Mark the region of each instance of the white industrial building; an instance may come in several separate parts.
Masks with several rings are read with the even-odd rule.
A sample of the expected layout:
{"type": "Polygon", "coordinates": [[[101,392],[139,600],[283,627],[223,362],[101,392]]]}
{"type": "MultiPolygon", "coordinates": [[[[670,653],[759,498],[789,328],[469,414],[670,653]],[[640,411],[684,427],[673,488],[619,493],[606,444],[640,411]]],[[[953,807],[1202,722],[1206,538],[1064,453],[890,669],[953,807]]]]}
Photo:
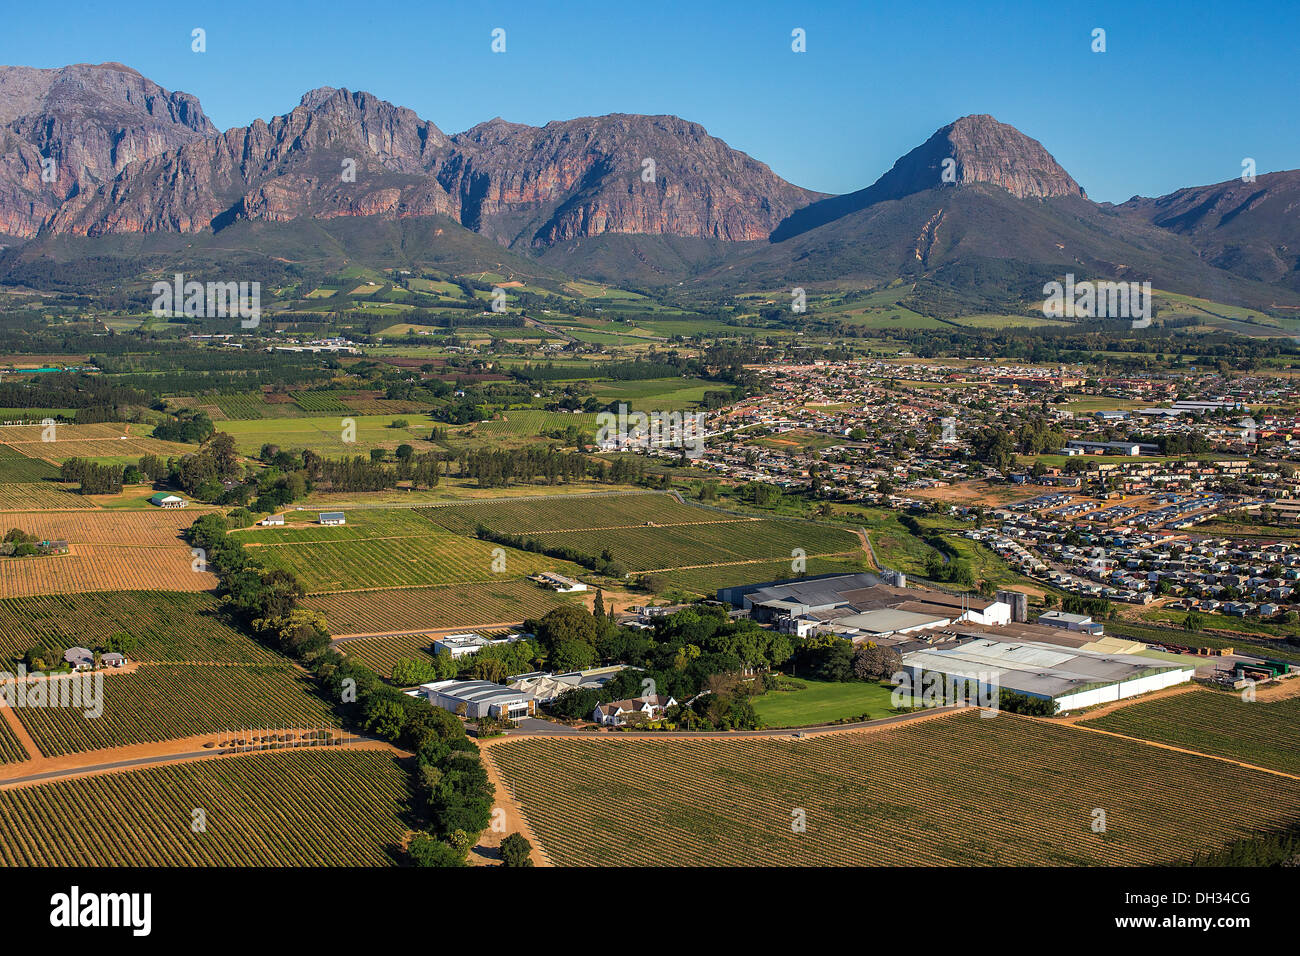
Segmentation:
{"type": "Polygon", "coordinates": [[[502,685],[480,680],[445,680],[422,685],[417,690],[409,692],[412,696],[423,696],[434,706],[473,719],[488,717],[498,719],[515,720],[535,713],[535,703],[528,695],[502,685]]]}
{"type": "Polygon", "coordinates": [[[444,654],[456,659],[474,654],[486,647],[518,641],[527,635],[513,634],[499,638],[490,638],[470,632],[447,635],[436,639],[432,643],[434,654],[444,654]]]}
{"type": "Polygon", "coordinates": [[[1076,710],[1132,697],[1193,680],[1194,667],[1131,654],[1105,653],[1036,642],[975,639],[944,647],[926,647],[906,653],[901,658],[914,686],[919,686],[924,673],[938,673],[955,679],[1036,698],[1055,701],[1058,712],[1076,710]]]}
{"type": "Polygon", "coordinates": [[[535,576],[533,580],[559,593],[575,593],[587,591],[589,586],[581,582],[553,572],[544,571],[535,576]]]}

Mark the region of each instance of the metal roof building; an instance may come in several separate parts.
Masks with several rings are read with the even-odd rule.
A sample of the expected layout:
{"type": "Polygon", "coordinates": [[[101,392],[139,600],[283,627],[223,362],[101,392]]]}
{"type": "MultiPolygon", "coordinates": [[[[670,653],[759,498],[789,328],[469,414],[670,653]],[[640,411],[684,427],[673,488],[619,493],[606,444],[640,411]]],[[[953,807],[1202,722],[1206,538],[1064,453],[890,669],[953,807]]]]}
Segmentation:
{"type": "Polygon", "coordinates": [[[1136,655],[1104,653],[1033,642],[1015,642],[975,639],[954,646],[921,649],[904,654],[902,660],[913,681],[919,681],[924,673],[939,673],[1032,697],[1056,701],[1058,711],[1073,710],[1122,699],[1192,680],[1195,668],[1136,655]]]}
{"type": "Polygon", "coordinates": [[[463,715],[470,719],[489,717],[500,719],[518,719],[534,712],[535,706],[530,696],[505,686],[481,680],[445,680],[422,685],[415,693],[423,694],[433,705],[457,714],[464,708],[463,715]]]}

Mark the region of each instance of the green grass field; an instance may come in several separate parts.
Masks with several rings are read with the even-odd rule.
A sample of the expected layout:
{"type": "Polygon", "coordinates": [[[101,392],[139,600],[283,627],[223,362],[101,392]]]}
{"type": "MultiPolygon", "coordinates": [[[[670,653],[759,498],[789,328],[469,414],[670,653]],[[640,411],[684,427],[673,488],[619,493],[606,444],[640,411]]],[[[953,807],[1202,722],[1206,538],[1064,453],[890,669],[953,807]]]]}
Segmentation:
{"type": "Polygon", "coordinates": [[[419,415],[360,415],[350,412],[326,416],[225,421],[220,423],[220,429],[234,437],[239,453],[246,455],[257,455],[263,444],[272,443],[287,449],[308,449],[330,457],[365,455],[372,448],[392,449],[403,443],[411,444],[418,451],[432,450],[435,446],[426,441],[433,424],[427,417],[419,415]],[[356,424],[352,442],[345,442],[345,418],[356,424]],[[406,419],[410,427],[395,429],[389,426],[397,419],[406,419]]]}
{"type": "Polygon", "coordinates": [[[867,719],[889,716],[895,712],[891,700],[892,688],[881,684],[861,682],[830,682],[800,679],[806,689],[786,691],[769,691],[753,699],[755,710],[765,726],[777,728],[815,725],[868,715],[867,719]]]}

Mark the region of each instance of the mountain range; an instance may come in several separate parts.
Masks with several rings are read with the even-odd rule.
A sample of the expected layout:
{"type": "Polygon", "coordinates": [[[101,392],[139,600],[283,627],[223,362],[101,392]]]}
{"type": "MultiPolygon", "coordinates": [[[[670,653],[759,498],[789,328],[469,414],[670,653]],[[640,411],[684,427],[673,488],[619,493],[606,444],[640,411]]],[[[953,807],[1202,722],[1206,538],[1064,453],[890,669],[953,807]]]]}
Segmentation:
{"type": "Polygon", "coordinates": [[[310,249],[325,255],[374,257],[377,264],[442,262],[464,268],[509,264],[647,287],[683,284],[704,290],[906,280],[951,292],[962,306],[1025,296],[1066,271],[1101,278],[1152,280],[1155,286],[1260,308],[1300,304],[1300,171],[1275,173],[1111,205],[1095,203],[1039,142],[985,114],[961,117],[903,156],[872,186],[832,197],[788,183],[763,164],[679,117],[614,114],[527,126],[497,118],[451,136],[409,110],[365,93],[325,87],[310,91],[286,114],[219,133],[190,94],[169,92],[126,66],[110,63],[52,69],[0,66],[0,274],[19,275],[36,259],[143,257],[153,266],[184,249],[242,249],[247,255],[292,259],[310,249]]]}

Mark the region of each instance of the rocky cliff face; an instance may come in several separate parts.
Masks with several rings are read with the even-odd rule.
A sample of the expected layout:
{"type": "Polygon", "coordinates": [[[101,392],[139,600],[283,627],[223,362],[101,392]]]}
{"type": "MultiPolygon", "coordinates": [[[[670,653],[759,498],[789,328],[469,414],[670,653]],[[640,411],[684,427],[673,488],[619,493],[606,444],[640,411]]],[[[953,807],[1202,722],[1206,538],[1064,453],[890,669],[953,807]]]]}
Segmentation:
{"type": "Polygon", "coordinates": [[[57,69],[0,66],[0,234],[22,237],[32,237],[68,198],[91,192],[120,174],[130,164],[149,159],[181,145],[215,136],[217,132],[192,95],[166,90],[120,63],[80,64],[57,69]],[[53,182],[42,176],[42,159],[53,159],[53,182]]]}
{"type": "Polygon", "coordinates": [[[883,201],[895,200],[928,190],[982,184],[997,186],[1019,199],[1086,198],[1084,191],[1039,142],[986,114],[965,116],[935,132],[927,141],[902,157],[870,187],[816,203],[790,217],[772,234],[773,241],[781,241],[883,201]]]}
{"type": "Polygon", "coordinates": [[[504,241],[543,244],[605,234],[660,234],[732,240],[764,239],[783,217],[821,195],[794,186],[777,177],[769,168],[711,136],[701,126],[672,116],[612,115],[550,123],[540,129],[493,120],[452,138],[458,154],[440,179],[450,192],[459,192],[466,221],[504,241]]]}
{"type": "Polygon", "coordinates": [[[259,119],[247,127],[231,129],[211,140],[191,143],[130,167],[104,188],[68,200],[47,225],[50,232],[83,235],[158,231],[199,232],[238,220],[287,221],[301,216],[327,218],[342,215],[402,215],[455,214],[450,198],[428,174],[450,142],[440,130],[410,112],[364,93],[323,89],[309,92],[296,109],[267,123],[259,119]]]}
{"type": "Polygon", "coordinates": [[[1018,198],[1042,199],[1069,196],[1085,197],[1085,192],[1039,142],[985,114],[964,117],[938,131],[924,144],[905,156],[879,182],[905,194],[943,182],[944,160],[952,157],[956,184],[986,183],[1001,187],[1018,198]]]}
{"type": "Polygon", "coordinates": [[[144,158],[93,190],[76,190],[25,215],[43,218],[49,232],[82,235],[161,231],[195,232],[240,220],[285,221],[301,217],[446,215],[505,244],[542,244],[602,234],[663,234],[736,240],[764,238],[784,216],[822,195],[787,184],[764,165],[710,137],[701,126],[674,117],[618,115],[558,122],[538,128],[493,119],[451,139],[412,112],[363,93],[324,88],[307,93],[297,108],[283,116],[144,158]]]}

